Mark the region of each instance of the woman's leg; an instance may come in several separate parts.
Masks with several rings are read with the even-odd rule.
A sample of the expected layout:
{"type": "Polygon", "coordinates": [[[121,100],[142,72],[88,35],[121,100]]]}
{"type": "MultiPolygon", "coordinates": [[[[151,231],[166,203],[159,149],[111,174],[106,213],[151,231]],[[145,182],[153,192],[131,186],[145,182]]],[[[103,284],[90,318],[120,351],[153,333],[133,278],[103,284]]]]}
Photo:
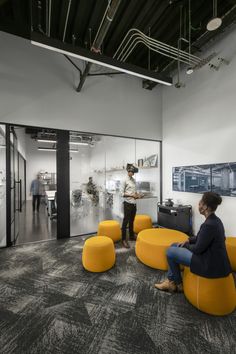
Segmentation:
{"type": "Polygon", "coordinates": [[[172,246],[168,248],[167,253],[167,258],[169,266],[169,269],[167,274],[168,278],[170,281],[174,281],[177,285],[182,283],[182,280],[180,268],[180,264],[187,266],[190,266],[192,256],[192,252],[185,248],[176,246],[176,244],[173,244],[172,246]]]}

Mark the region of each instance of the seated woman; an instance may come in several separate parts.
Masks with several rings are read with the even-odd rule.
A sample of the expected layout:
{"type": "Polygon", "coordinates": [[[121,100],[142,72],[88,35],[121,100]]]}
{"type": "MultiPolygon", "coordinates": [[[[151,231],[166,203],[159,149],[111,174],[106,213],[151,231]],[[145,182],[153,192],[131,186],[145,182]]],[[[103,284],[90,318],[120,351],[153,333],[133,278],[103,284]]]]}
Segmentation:
{"type": "Polygon", "coordinates": [[[187,242],[178,244],[179,243],[172,244],[167,251],[167,257],[169,268],[167,275],[167,279],[161,283],[155,284],[155,287],[160,290],[175,292],[182,292],[183,290],[181,274],[180,268],[180,264],[190,267],[191,272],[203,277],[210,278],[219,278],[228,276],[232,272],[225,245],[225,234],[224,227],[220,219],[214,213],[218,205],[220,205],[222,201],[221,195],[211,192],[206,192],[203,195],[199,203],[199,213],[205,216],[206,220],[201,226],[197,236],[192,237],[191,236],[187,242]]]}

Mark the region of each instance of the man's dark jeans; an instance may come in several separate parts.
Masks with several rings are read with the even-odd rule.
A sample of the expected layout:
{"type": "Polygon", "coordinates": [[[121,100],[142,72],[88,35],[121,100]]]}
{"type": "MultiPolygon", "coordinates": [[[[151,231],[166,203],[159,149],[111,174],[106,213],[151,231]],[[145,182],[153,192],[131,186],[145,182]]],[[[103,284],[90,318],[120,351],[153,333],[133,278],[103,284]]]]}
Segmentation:
{"type": "Polygon", "coordinates": [[[133,226],[134,220],[136,213],[136,204],[135,204],[124,202],[124,217],[122,225],[122,240],[126,240],[126,230],[128,223],[129,225],[129,233],[130,239],[134,239],[134,235],[133,226]]]}

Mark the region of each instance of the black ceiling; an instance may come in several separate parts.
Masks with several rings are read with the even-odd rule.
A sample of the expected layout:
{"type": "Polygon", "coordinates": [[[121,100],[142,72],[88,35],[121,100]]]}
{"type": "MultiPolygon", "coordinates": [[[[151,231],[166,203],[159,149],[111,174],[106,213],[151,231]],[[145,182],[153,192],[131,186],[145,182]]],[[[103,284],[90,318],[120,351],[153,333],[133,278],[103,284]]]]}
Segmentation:
{"type": "MultiPolygon", "coordinates": [[[[31,30],[42,32],[46,32],[47,6],[51,2],[51,28],[50,37],[63,41],[64,31],[65,35],[64,42],[77,46],[90,49],[109,0],[32,0],[32,9],[29,0],[0,0],[0,30],[16,34],[29,39],[31,30]],[[70,10],[68,15],[68,7],[70,3],[70,10]],[[65,30],[66,21],[67,25],[65,30]]],[[[179,36],[180,6],[182,6],[183,22],[182,31],[185,32],[184,22],[186,22],[186,36],[188,33],[188,6],[189,0],[121,0],[120,5],[112,22],[101,48],[104,55],[112,57],[129,29],[137,28],[148,35],[150,30],[151,37],[170,45],[177,47],[177,43],[179,36]]],[[[212,0],[191,0],[192,38],[192,52],[196,54],[207,43],[235,21],[236,15],[236,0],[218,0],[218,16],[223,18],[223,24],[218,30],[210,32],[206,31],[206,24],[212,16],[212,0]]],[[[148,49],[139,44],[127,60],[127,62],[147,69],[149,60],[148,49]]],[[[166,67],[172,60],[159,54],[151,52],[149,69],[154,70],[170,72],[173,68],[172,66],[166,67]]]]}

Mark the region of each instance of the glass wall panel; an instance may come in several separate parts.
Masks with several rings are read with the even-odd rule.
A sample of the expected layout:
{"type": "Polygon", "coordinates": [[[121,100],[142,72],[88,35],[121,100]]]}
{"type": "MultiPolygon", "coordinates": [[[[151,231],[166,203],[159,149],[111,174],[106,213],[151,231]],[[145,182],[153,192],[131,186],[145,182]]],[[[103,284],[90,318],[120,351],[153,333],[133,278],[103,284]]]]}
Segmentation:
{"type": "Polygon", "coordinates": [[[160,201],[160,167],[159,163],[160,159],[160,143],[154,141],[136,140],[136,163],[139,169],[139,172],[136,177],[137,185],[137,190],[144,198],[137,200],[137,214],[147,214],[151,216],[154,223],[158,222],[157,221],[157,202],[160,201]]]}
{"type": "Polygon", "coordinates": [[[2,247],[6,246],[6,151],[5,130],[5,126],[1,125],[0,126],[0,226],[1,224],[0,231],[0,247],[2,247]]]}
{"type": "Polygon", "coordinates": [[[106,189],[105,193],[106,197],[106,213],[107,219],[115,219],[119,221],[123,218],[123,199],[120,191],[123,181],[126,179],[127,173],[126,169],[127,163],[131,164],[135,164],[135,140],[133,139],[126,138],[108,137],[104,137],[106,149],[106,189]]]}
{"type": "Polygon", "coordinates": [[[126,165],[129,163],[139,165],[139,172],[134,176],[137,182],[137,189],[142,194],[143,198],[137,201],[137,213],[148,214],[152,217],[154,223],[157,221],[157,201],[159,200],[160,192],[159,142],[155,142],[107,136],[90,135],[73,132],[71,132],[70,145],[70,173],[71,207],[71,236],[74,236],[89,233],[93,233],[97,231],[98,223],[103,220],[116,219],[121,223],[123,216],[123,198],[120,190],[123,182],[127,176],[126,165]]]}
{"type": "Polygon", "coordinates": [[[70,188],[71,210],[71,236],[89,233],[96,232],[98,221],[105,218],[105,202],[104,198],[105,182],[105,143],[100,136],[92,135],[82,135],[75,132],[71,132],[70,137],[70,188]]]}

